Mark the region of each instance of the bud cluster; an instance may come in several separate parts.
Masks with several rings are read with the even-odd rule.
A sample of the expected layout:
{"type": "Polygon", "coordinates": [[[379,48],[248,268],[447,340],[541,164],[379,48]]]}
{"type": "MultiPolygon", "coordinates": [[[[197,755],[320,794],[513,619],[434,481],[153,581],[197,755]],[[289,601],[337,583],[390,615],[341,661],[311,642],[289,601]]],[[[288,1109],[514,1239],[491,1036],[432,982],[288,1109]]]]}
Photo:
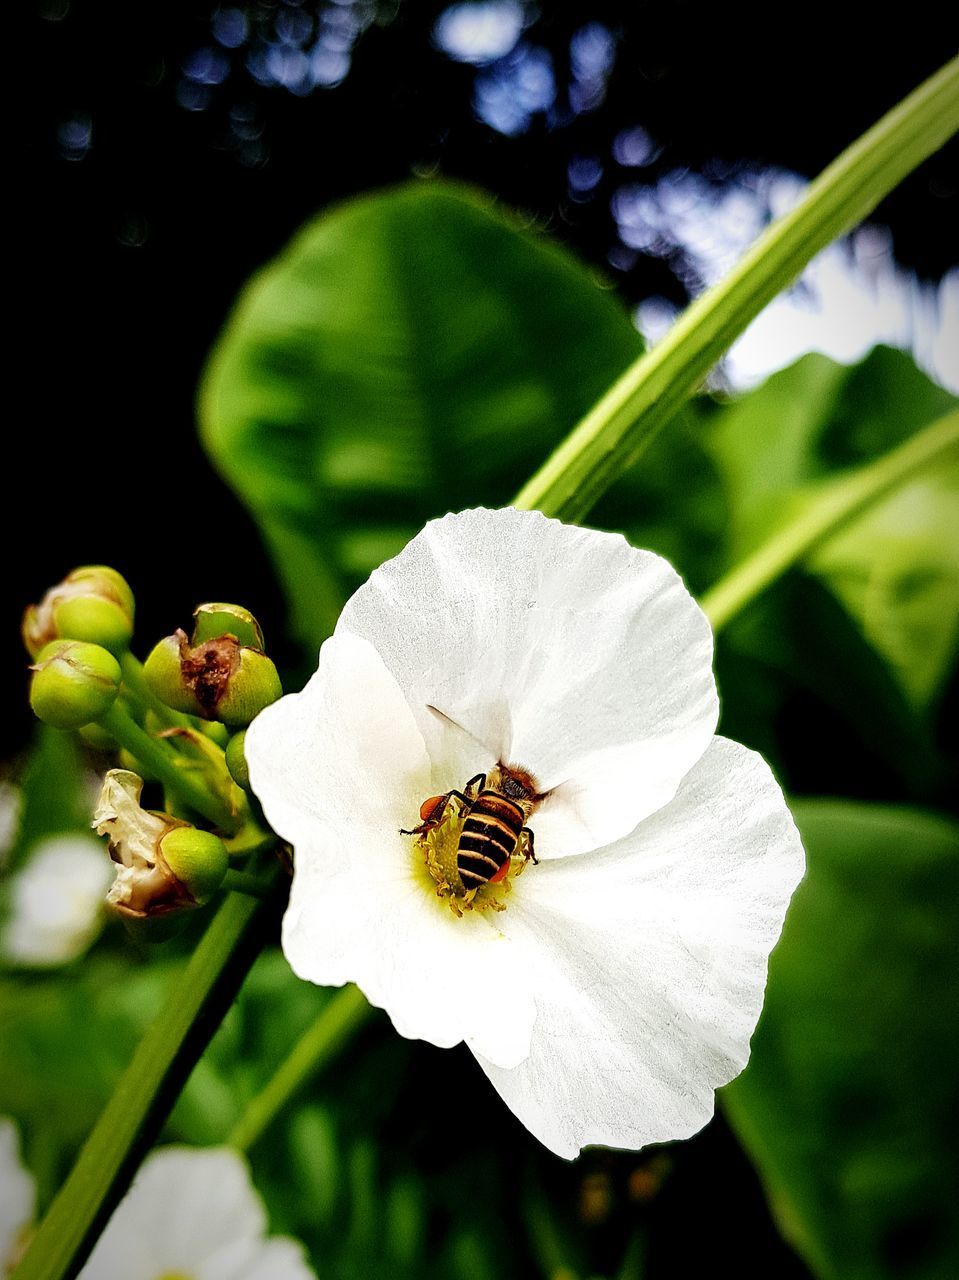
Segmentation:
{"type": "Polygon", "coordinates": [[[30,701],[37,718],[60,730],[75,730],[93,749],[116,753],[123,767],[107,772],[92,824],[107,840],[118,873],[107,900],[128,925],[169,919],[208,902],[221,886],[230,866],[229,844],[237,858],[263,841],[264,833],[253,808],[243,750],[244,727],[283,692],[276,669],[265,651],[263,633],[250,611],[224,602],[200,605],[190,637],[181,629],[157,643],[142,667],[130,651],[135,613],[134,595],[122,575],[107,566],[78,567],[25,612],[21,634],[32,659],[30,701]],[[145,779],[162,787],[163,809],[144,808],[139,800],[145,779]],[[215,830],[197,825],[205,818],[215,830]]]}

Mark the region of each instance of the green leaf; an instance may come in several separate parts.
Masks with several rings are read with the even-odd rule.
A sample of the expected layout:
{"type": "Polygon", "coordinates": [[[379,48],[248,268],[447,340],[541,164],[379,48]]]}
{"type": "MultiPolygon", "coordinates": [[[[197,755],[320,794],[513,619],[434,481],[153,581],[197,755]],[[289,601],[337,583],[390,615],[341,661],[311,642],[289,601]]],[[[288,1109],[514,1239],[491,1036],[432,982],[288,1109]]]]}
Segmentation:
{"type": "Polygon", "coordinates": [[[81,755],[73,735],[47,726],[38,726],[33,748],[22,783],[22,809],[19,827],[10,858],[10,868],[15,868],[24,862],[35,845],[48,837],[66,833],[89,832],[93,805],[89,776],[84,768],[81,755]]]}
{"type": "Polygon", "coordinates": [[[250,508],[269,544],[293,603],[298,636],[312,646],[329,631],[344,598],[433,516],[474,505],[502,506],[642,346],[621,304],[582,264],[477,193],[450,183],[420,182],[353,201],[315,219],[251,282],[241,297],[210,361],[199,398],[203,440],[217,467],[250,508]]]}
{"type": "MultiPolygon", "coordinates": [[[[762,386],[720,408],[708,422],[705,438],[723,478],[730,515],[728,555],[733,563],[741,561],[855,469],[884,454],[959,404],[918,370],[907,355],[887,348],[877,348],[857,366],[844,367],[822,356],[809,356],[771,377],[762,386]]],[[[943,460],[868,510],[812,555],[806,566],[841,601],[870,645],[882,656],[917,709],[927,708],[941,690],[959,638],[959,459],[954,449],[943,460]]]]}
{"type": "Polygon", "coordinates": [[[959,827],[926,812],[836,801],[805,801],[793,806],[808,852],[808,871],[793,900],[781,941],[772,955],[766,1002],[746,1072],[723,1092],[724,1102],[735,1128],[757,1164],[782,1228],[820,1276],[845,1280],[881,1280],[885,1277],[942,1280],[959,1272],[959,1222],[955,1210],[957,1160],[954,1123],[959,1110],[959,985],[959,827]]]}

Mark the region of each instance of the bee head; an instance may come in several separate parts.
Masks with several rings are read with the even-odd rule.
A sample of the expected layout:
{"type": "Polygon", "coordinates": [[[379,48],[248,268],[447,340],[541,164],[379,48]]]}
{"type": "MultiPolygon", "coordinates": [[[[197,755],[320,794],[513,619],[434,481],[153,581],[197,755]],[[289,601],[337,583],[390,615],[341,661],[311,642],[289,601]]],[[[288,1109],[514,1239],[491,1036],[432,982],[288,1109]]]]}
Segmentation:
{"type": "Polygon", "coordinates": [[[489,785],[507,797],[521,804],[529,804],[544,797],[540,795],[538,785],[530,772],[520,766],[507,766],[500,762],[490,771],[489,785]]]}

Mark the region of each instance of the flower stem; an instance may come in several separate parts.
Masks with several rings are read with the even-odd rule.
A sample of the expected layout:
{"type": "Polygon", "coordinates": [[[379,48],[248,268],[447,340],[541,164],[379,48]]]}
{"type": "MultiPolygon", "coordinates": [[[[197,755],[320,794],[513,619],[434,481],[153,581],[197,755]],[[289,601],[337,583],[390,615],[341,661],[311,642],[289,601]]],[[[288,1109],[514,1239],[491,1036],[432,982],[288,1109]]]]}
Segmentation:
{"type": "Polygon", "coordinates": [[[262,899],[268,897],[273,889],[273,879],[233,869],[228,869],[223,882],[223,888],[228,891],[240,893],[250,897],[262,899]]]}
{"type": "Polygon", "coordinates": [[[165,745],[147,733],[115,703],[99,722],[112,736],[164,784],[179,796],[191,808],[222,830],[231,833],[235,832],[241,824],[240,818],[215,796],[192,774],[188,763],[181,765],[180,758],[165,745]]]}
{"type": "Polygon", "coordinates": [[[355,986],[347,985],[330,998],[318,1017],[304,1033],[262,1091],[254,1097],[226,1140],[229,1144],[244,1152],[257,1142],[278,1114],[305,1083],[333,1058],[371,1014],[372,1008],[355,986]]]}
{"type": "Polygon", "coordinates": [[[124,682],[133,696],[143,709],[152,712],[165,727],[192,727],[192,721],[189,717],[167,706],[154,694],[143,673],[143,666],[133,653],[127,650],[119,659],[124,682]]]}
{"type": "Polygon", "coordinates": [[[514,505],[575,521],[585,515],[615,479],[630,465],[703,379],[712,366],[770,300],[791,283],[819,251],[866,216],[906,175],[947,141],[959,127],[959,57],[921,85],[840,156],[809,187],[802,201],[761,235],[728,276],[693,302],[665,337],[626,371],[519,493],[514,505]]]}
{"type": "Polygon", "coordinates": [[[117,1088],[85,1144],[69,1176],[43,1220],[16,1274],[18,1280],[73,1280],[129,1183],[143,1153],[153,1142],[192,1069],[238,991],[261,946],[275,903],[260,903],[240,895],[228,895],[183,971],[173,979],[164,1007],[140,1043],[117,1088]]]}
{"type": "Polygon", "coordinates": [[[700,603],[716,632],[720,629],[775,580],[869,507],[920,471],[952,454],[959,460],[959,411],[955,411],[934,422],[882,457],[833,482],[817,497],[811,499],[799,516],[780,529],[719,581],[701,598],[700,603]]]}

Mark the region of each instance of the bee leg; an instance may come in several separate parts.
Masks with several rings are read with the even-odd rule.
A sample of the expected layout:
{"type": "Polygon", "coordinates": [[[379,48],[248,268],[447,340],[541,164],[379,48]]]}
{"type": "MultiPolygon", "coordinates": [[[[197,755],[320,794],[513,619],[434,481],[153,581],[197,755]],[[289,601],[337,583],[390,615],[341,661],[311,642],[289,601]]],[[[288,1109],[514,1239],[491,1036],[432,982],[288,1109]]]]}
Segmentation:
{"type": "Polygon", "coordinates": [[[534,865],[538,865],[539,861],[535,855],[534,842],[534,833],[528,828],[524,827],[521,836],[525,837],[523,851],[524,859],[532,861],[534,865]]]}
{"type": "Polygon", "coordinates": [[[451,797],[455,795],[460,799],[465,799],[458,791],[450,791],[443,799],[442,804],[438,804],[426,820],[411,830],[400,829],[400,834],[409,835],[417,835],[428,831],[441,824],[451,797]]]}
{"type": "Polygon", "coordinates": [[[418,835],[430,830],[435,826],[438,825],[436,821],[432,819],[420,824],[411,830],[399,829],[399,834],[410,835],[418,835]]]}
{"type": "Polygon", "coordinates": [[[476,799],[480,792],[485,789],[487,781],[487,774],[482,772],[476,775],[467,782],[464,789],[471,801],[476,799]]]}

